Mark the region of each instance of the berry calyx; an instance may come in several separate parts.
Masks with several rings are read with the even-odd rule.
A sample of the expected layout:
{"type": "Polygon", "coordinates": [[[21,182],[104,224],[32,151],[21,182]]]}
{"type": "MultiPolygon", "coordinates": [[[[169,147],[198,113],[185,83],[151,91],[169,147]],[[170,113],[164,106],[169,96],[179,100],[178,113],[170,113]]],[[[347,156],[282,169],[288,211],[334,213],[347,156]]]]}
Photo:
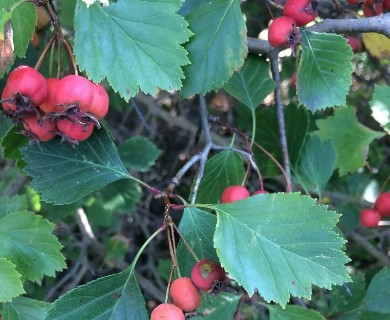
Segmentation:
{"type": "Polygon", "coordinates": [[[170,294],[172,301],[172,303],[178,307],[185,312],[189,312],[194,310],[200,307],[202,299],[199,291],[190,278],[186,277],[182,277],[177,279],[172,282],[170,289],[170,294]]]}
{"type": "Polygon", "coordinates": [[[368,227],[374,227],[378,226],[380,219],[381,221],[381,216],[379,212],[373,209],[369,208],[367,209],[363,209],[360,213],[359,219],[361,224],[362,225],[368,227]]]}
{"type": "Polygon", "coordinates": [[[283,16],[277,18],[273,21],[269,27],[268,32],[268,40],[272,47],[278,47],[283,45],[290,44],[291,46],[295,45],[297,32],[296,27],[296,23],[292,18],[283,16]]]}
{"type": "Polygon", "coordinates": [[[163,303],[154,308],[151,314],[150,320],[184,320],[185,318],[183,311],[175,305],[167,303],[163,303]]]}
{"type": "Polygon", "coordinates": [[[234,186],[230,186],[225,189],[222,194],[221,199],[221,203],[228,203],[233,202],[247,198],[250,196],[249,192],[245,187],[238,185],[234,186]]]}
{"type": "Polygon", "coordinates": [[[374,209],[380,213],[380,215],[385,216],[390,216],[390,192],[384,192],[379,195],[374,204],[374,209]]]}
{"type": "Polygon", "coordinates": [[[46,113],[50,113],[59,112],[63,111],[63,108],[55,103],[57,90],[58,86],[59,86],[60,80],[56,78],[50,78],[46,80],[47,84],[47,95],[45,100],[39,105],[40,109],[46,113]]]}
{"type": "Polygon", "coordinates": [[[57,87],[55,102],[58,105],[63,105],[65,108],[71,106],[77,106],[81,111],[85,112],[89,112],[92,103],[94,98],[94,86],[92,82],[85,78],[77,75],[68,75],[61,79],[57,87]]]}
{"type": "Polygon", "coordinates": [[[316,6],[316,1],[310,0],[287,0],[284,7],[284,16],[292,18],[295,22],[297,27],[303,26],[312,21],[318,16],[315,11],[317,4],[316,6]]]}
{"type": "Polygon", "coordinates": [[[70,121],[72,120],[65,119],[61,119],[57,121],[57,125],[60,132],[64,133],[63,139],[68,141],[72,143],[76,143],[79,141],[83,141],[87,139],[91,136],[92,133],[94,128],[94,124],[93,122],[81,123],[77,123],[70,121]]]}
{"type": "Polygon", "coordinates": [[[216,262],[209,259],[203,259],[195,264],[192,270],[191,275],[192,282],[202,291],[207,292],[211,291],[216,281],[222,281],[226,278],[226,274],[224,269],[220,265],[220,264],[216,262]]]}
{"type": "Polygon", "coordinates": [[[23,125],[25,129],[25,134],[29,137],[31,141],[42,141],[42,142],[50,140],[56,136],[57,127],[54,121],[50,119],[44,117],[39,119],[38,118],[36,113],[31,113],[23,116],[23,125]]]}
{"type": "Polygon", "coordinates": [[[94,96],[93,101],[89,110],[89,112],[95,116],[98,120],[104,118],[108,111],[109,105],[109,97],[104,87],[100,84],[96,85],[94,85],[94,96]]]}

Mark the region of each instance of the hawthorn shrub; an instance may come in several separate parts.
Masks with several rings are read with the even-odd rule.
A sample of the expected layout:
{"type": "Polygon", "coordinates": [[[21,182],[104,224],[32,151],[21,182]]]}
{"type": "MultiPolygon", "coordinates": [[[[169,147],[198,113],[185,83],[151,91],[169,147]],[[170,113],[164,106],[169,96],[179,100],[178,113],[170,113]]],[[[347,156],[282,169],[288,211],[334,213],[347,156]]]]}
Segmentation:
{"type": "Polygon", "coordinates": [[[390,317],[389,224],[389,183],[388,142],[390,102],[390,17],[388,1],[312,1],[164,0],[119,0],[113,1],[73,0],[0,1],[0,86],[1,94],[0,151],[0,319],[46,319],[272,319],[386,319],[390,317]]]}

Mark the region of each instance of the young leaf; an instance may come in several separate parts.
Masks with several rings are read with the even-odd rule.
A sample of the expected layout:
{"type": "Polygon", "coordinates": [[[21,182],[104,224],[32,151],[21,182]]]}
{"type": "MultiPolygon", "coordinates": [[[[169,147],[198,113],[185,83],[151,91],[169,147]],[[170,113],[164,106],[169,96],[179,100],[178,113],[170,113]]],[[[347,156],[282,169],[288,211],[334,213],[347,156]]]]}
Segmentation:
{"type": "Polygon", "coordinates": [[[45,320],[46,316],[46,312],[48,311],[50,304],[46,302],[31,299],[23,297],[17,297],[12,300],[12,302],[5,304],[3,310],[3,320],[45,320]]]}
{"type": "Polygon", "coordinates": [[[313,190],[320,195],[321,195],[334,170],[336,163],[336,151],[332,143],[328,141],[321,142],[319,138],[315,136],[309,136],[306,141],[302,152],[298,168],[294,173],[300,183],[308,190],[313,190]]]}
{"type": "Polygon", "coordinates": [[[226,81],[232,76],[233,72],[242,66],[248,51],[246,40],[246,28],[239,0],[214,0],[203,3],[197,7],[186,17],[189,23],[190,28],[194,35],[186,46],[191,61],[190,65],[183,67],[186,77],[183,84],[182,95],[188,97],[197,93],[203,94],[213,90],[221,88],[226,81]]]}
{"type": "MultiPolygon", "coordinates": [[[[306,137],[309,125],[309,120],[307,111],[301,107],[299,108],[293,105],[290,105],[284,109],[285,117],[285,122],[287,142],[290,161],[293,167],[295,166],[299,158],[302,147],[306,137]]],[[[269,152],[282,164],[283,160],[280,143],[279,127],[275,108],[266,108],[256,112],[256,134],[255,141],[269,152]]],[[[257,165],[258,165],[263,176],[268,177],[272,177],[281,174],[280,170],[270,158],[258,148],[254,145],[254,153],[257,165]]]]}
{"type": "Polygon", "coordinates": [[[196,201],[198,203],[219,203],[223,190],[230,185],[240,185],[244,179],[245,173],[242,159],[236,152],[227,150],[217,154],[208,160],[205,167],[204,175],[201,181],[196,201]]]}
{"type": "Polygon", "coordinates": [[[390,87],[385,85],[375,85],[375,88],[372,100],[370,102],[372,113],[373,118],[390,134],[390,120],[389,116],[390,112],[390,87]]]}
{"type": "Polygon", "coordinates": [[[298,85],[298,96],[300,103],[304,105],[313,112],[319,110],[329,107],[338,106],[345,106],[349,88],[352,82],[352,62],[353,54],[350,47],[347,43],[345,38],[339,35],[311,32],[302,28],[302,54],[298,70],[298,77],[297,81],[298,85]]]}
{"type": "Polygon", "coordinates": [[[145,305],[145,302],[132,271],[127,270],[120,273],[101,278],[78,287],[65,294],[52,304],[52,306],[48,313],[46,320],[63,319],[71,320],[90,319],[115,319],[138,320],[145,320],[149,319],[145,305]]]}
{"type": "Polygon", "coordinates": [[[264,98],[274,90],[275,86],[275,82],[269,77],[269,65],[265,60],[255,56],[249,55],[243,67],[238,72],[234,73],[228,82],[223,86],[227,91],[250,109],[254,110],[263,102],[264,98]]]}
{"type": "Polygon", "coordinates": [[[369,285],[367,291],[366,295],[363,302],[363,310],[371,312],[375,312],[383,314],[390,314],[390,306],[388,302],[390,298],[390,269],[384,268],[374,276],[369,285]]]}
{"type": "Polygon", "coordinates": [[[29,145],[21,150],[24,160],[27,164],[25,172],[33,178],[31,186],[37,191],[42,194],[42,200],[58,204],[69,204],[94,191],[114,181],[122,179],[131,179],[132,177],[123,165],[117,153],[117,150],[105,128],[95,131],[89,139],[80,143],[75,148],[67,143],[62,143],[59,139],[55,139],[48,142],[37,145],[29,145]]]}
{"type": "Polygon", "coordinates": [[[61,245],[53,234],[54,225],[40,216],[24,211],[19,211],[8,214],[0,218],[0,257],[4,257],[14,263],[18,272],[26,279],[40,283],[44,275],[54,276],[56,271],[60,271],[66,267],[64,256],[60,253],[61,245]]]}
{"type": "Polygon", "coordinates": [[[11,299],[19,295],[24,293],[23,285],[21,279],[21,275],[16,270],[15,265],[8,260],[4,258],[0,257],[0,302],[4,302],[11,301],[11,299]]]}
{"type": "MultiPolygon", "coordinates": [[[[179,228],[186,241],[193,250],[199,259],[207,258],[215,261],[219,260],[214,248],[213,237],[216,225],[216,216],[206,211],[195,208],[186,208],[184,211],[183,216],[180,222],[179,228]]],[[[177,257],[181,274],[184,276],[190,276],[192,269],[196,262],[194,258],[182,241],[180,241],[177,250],[177,257]]]]}
{"type": "Polygon", "coordinates": [[[345,264],[349,260],[341,248],[345,241],[332,231],[340,217],[336,212],[328,211],[326,206],[316,205],[314,199],[294,193],[277,193],[253,196],[247,199],[227,204],[222,204],[213,206],[217,213],[217,225],[214,237],[214,243],[222,265],[232,278],[236,280],[252,296],[256,289],[266,301],[273,301],[285,306],[291,296],[310,298],[311,294],[311,284],[326,288],[330,288],[332,284],[341,284],[350,280],[345,264]]]}
{"type": "Polygon", "coordinates": [[[303,320],[326,320],[319,312],[312,310],[293,305],[289,305],[284,309],[278,306],[274,306],[268,305],[268,307],[270,314],[270,320],[298,320],[296,319],[303,320]]]}
{"type": "Polygon", "coordinates": [[[181,45],[186,42],[191,34],[187,28],[187,23],[182,17],[176,14],[181,5],[181,0],[167,0],[162,2],[157,0],[142,0],[128,1],[120,0],[105,7],[101,6],[96,2],[88,7],[80,0],[76,6],[75,21],[75,42],[74,51],[80,69],[86,71],[87,75],[95,82],[99,82],[105,78],[120,95],[127,100],[134,96],[139,90],[154,95],[159,88],[166,90],[179,89],[184,76],[181,67],[189,63],[186,52],[181,45]]]}
{"type": "Polygon", "coordinates": [[[319,130],[314,133],[319,136],[321,140],[329,140],[335,145],[337,156],[337,166],[340,175],[344,175],[348,173],[357,171],[360,167],[364,166],[367,155],[369,144],[375,139],[383,136],[383,133],[372,130],[360,124],[357,119],[353,107],[346,108],[339,108],[334,110],[334,115],[324,119],[320,119],[315,122],[319,130]]]}
{"type": "Polygon", "coordinates": [[[150,167],[154,165],[156,160],[160,155],[162,151],[153,143],[148,139],[144,137],[140,136],[134,136],[127,140],[119,146],[118,151],[119,155],[125,166],[133,170],[139,171],[143,172],[149,170],[150,167]]]}

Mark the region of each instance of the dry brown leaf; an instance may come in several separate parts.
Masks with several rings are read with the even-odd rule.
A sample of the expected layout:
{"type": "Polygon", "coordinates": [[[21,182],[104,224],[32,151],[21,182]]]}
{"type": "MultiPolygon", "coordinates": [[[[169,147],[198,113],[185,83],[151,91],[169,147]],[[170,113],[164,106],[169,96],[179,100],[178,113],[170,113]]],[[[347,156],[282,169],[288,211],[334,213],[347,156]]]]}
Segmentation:
{"type": "Polygon", "coordinates": [[[380,59],[385,58],[390,58],[390,39],[383,35],[376,33],[363,33],[362,37],[363,41],[364,44],[368,52],[373,56],[380,59]]]}
{"type": "Polygon", "coordinates": [[[2,74],[6,72],[8,68],[12,63],[14,58],[13,32],[10,20],[6,22],[3,33],[0,33],[0,74],[2,74]]]}

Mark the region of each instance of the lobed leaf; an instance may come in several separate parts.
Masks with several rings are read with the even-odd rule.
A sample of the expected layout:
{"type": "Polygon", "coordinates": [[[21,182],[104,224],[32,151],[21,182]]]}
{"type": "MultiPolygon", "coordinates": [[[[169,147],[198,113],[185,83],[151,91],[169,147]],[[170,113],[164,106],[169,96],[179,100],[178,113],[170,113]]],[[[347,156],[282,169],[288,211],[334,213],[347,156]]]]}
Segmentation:
{"type": "Polygon", "coordinates": [[[270,320],[298,320],[296,319],[303,320],[326,320],[319,312],[298,306],[294,305],[288,305],[284,309],[278,306],[270,306],[269,304],[268,308],[270,313],[270,320]]]}
{"type": "Polygon", "coordinates": [[[46,302],[42,301],[34,300],[29,298],[23,297],[17,297],[12,300],[12,302],[5,304],[3,310],[3,320],[45,320],[46,316],[46,312],[48,311],[50,304],[46,302]]]}
{"type": "Polygon", "coordinates": [[[14,264],[8,260],[0,256],[0,302],[6,302],[11,301],[11,299],[21,294],[25,293],[21,279],[21,275],[17,271],[14,264]]]}
{"type": "Polygon", "coordinates": [[[390,86],[384,85],[375,85],[374,93],[370,103],[373,118],[381,125],[381,127],[385,129],[387,133],[390,133],[390,120],[389,116],[390,112],[390,86]]]}

